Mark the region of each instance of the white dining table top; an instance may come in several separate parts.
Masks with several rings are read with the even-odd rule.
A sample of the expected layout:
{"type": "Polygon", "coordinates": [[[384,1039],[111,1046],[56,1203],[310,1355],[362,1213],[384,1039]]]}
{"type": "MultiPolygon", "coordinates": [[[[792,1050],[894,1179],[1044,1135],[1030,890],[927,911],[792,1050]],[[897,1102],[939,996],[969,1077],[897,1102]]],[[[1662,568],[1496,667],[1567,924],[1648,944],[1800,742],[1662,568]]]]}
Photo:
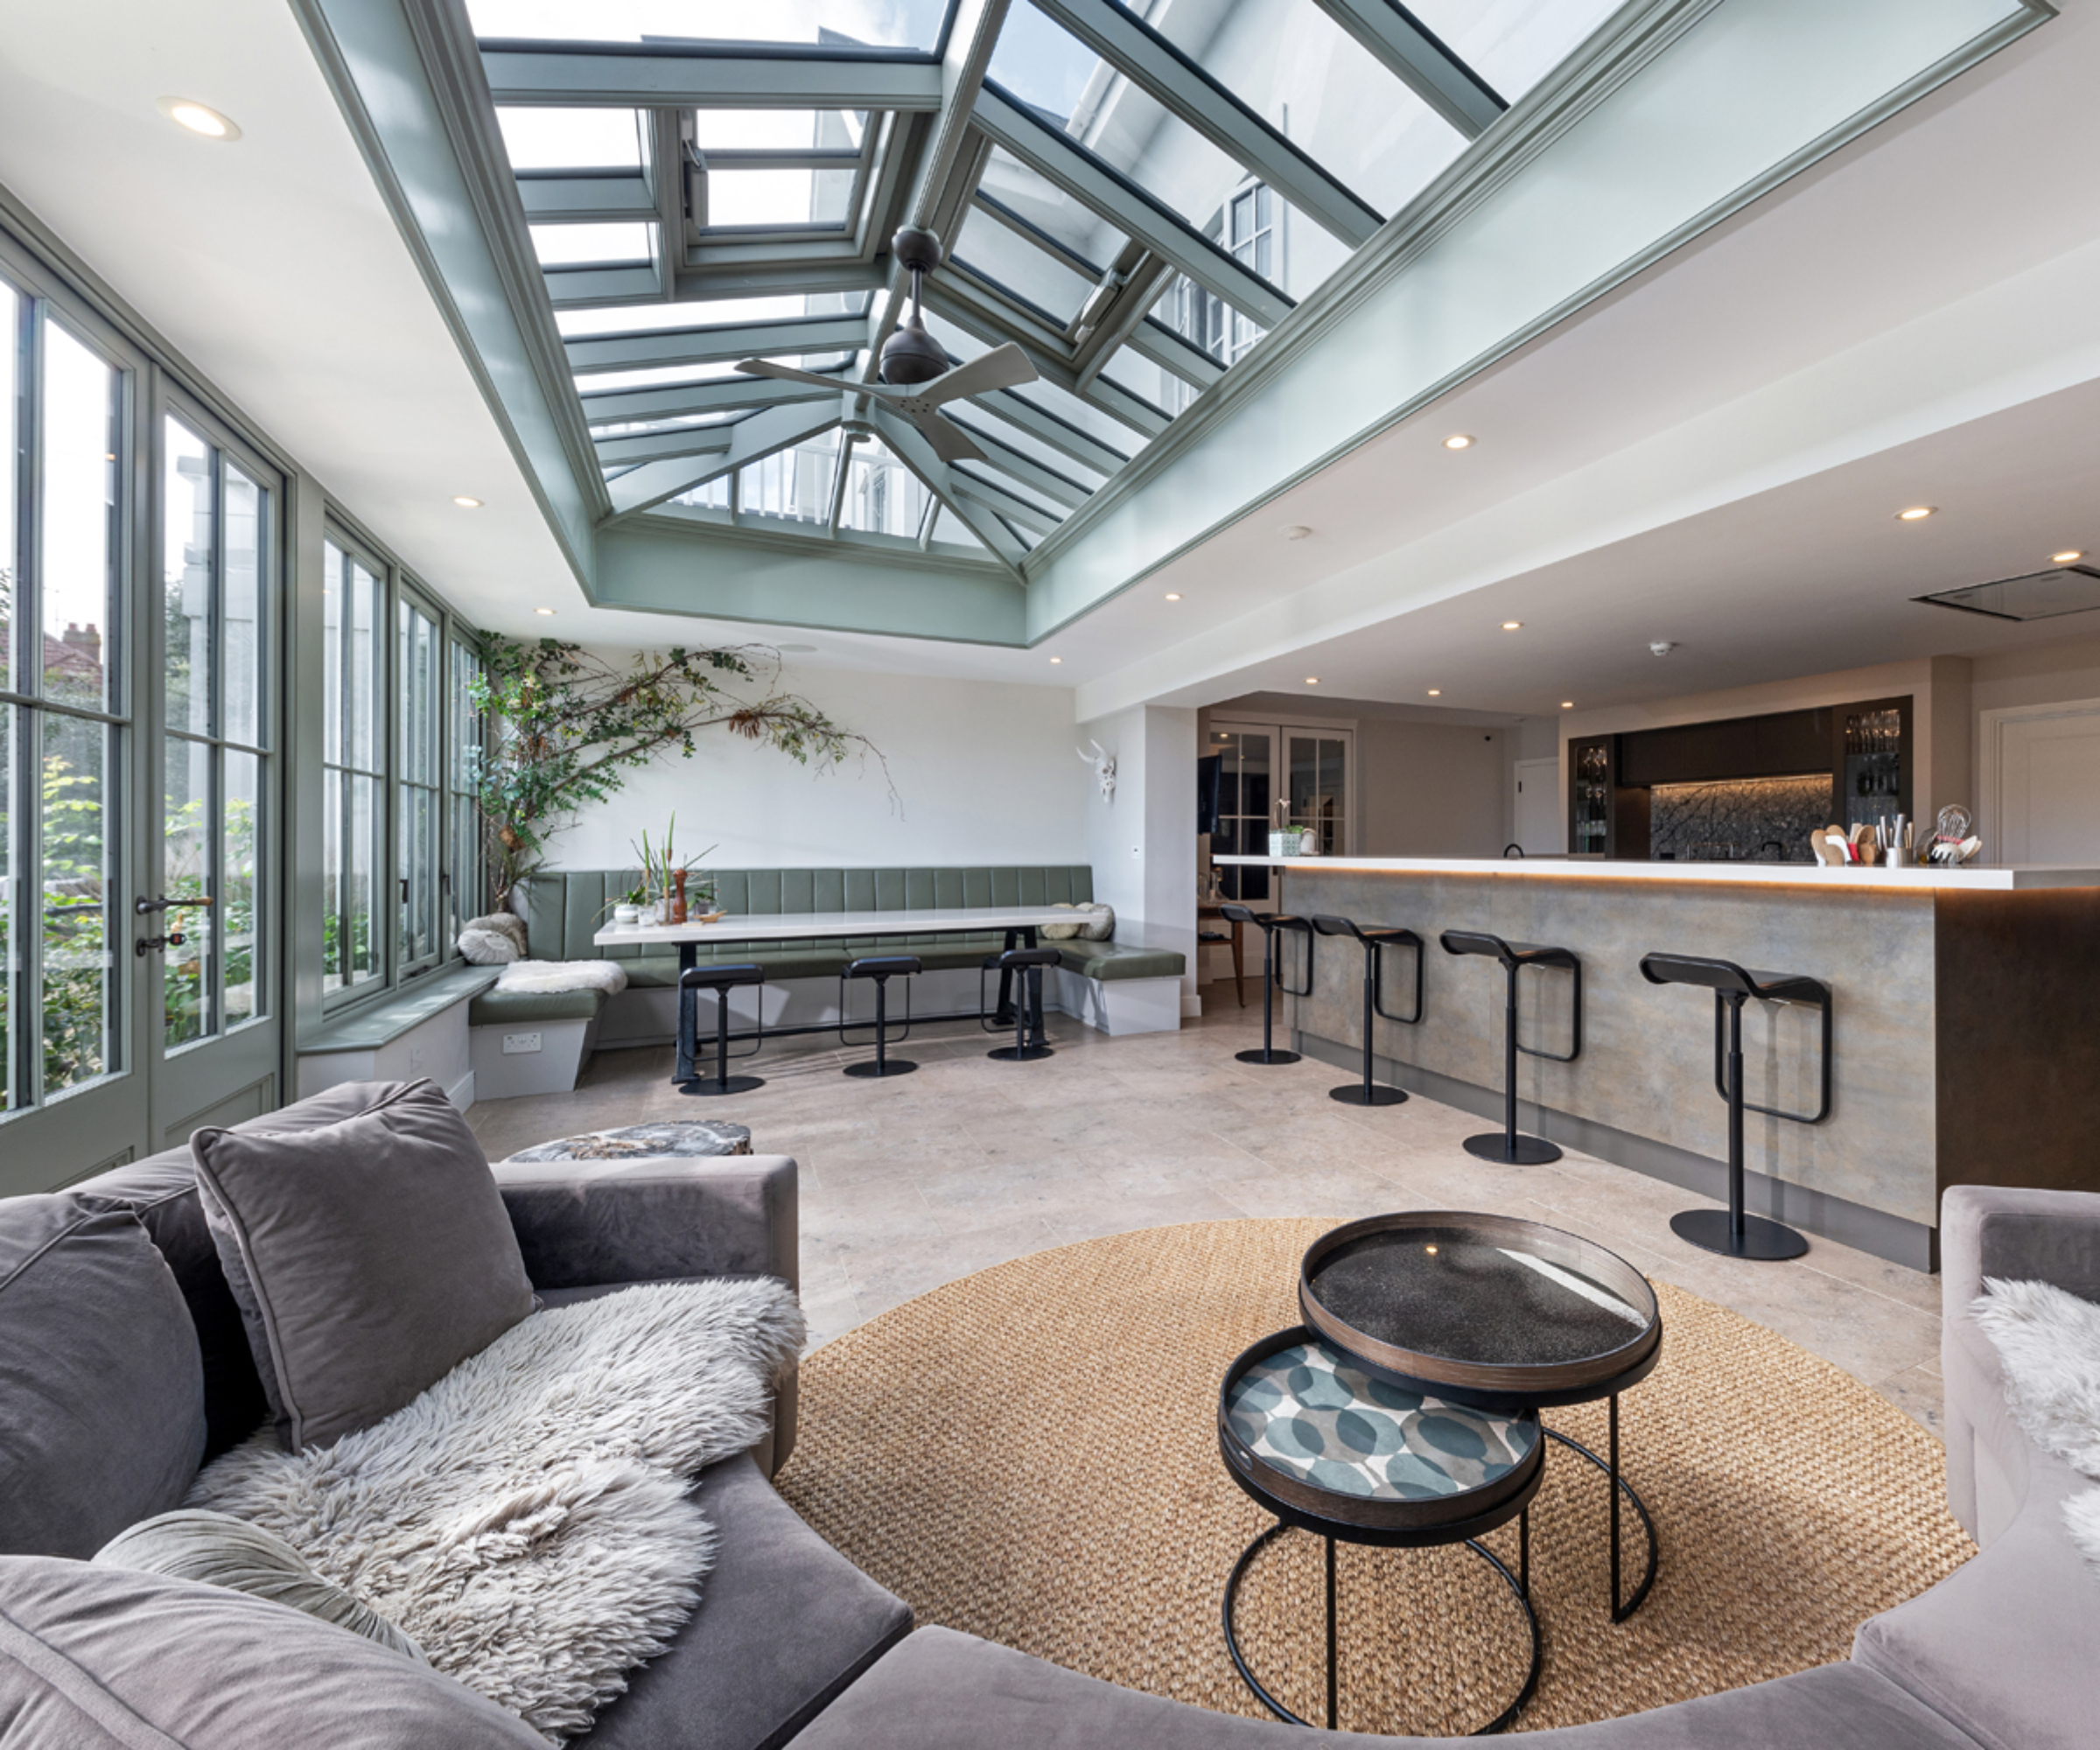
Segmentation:
{"type": "Polygon", "coordinates": [[[660,945],[686,942],[781,941],[1027,928],[1084,920],[1084,914],[1072,909],[1027,906],[766,914],[732,914],[710,924],[608,926],[595,933],[593,942],[599,947],[660,945]]]}

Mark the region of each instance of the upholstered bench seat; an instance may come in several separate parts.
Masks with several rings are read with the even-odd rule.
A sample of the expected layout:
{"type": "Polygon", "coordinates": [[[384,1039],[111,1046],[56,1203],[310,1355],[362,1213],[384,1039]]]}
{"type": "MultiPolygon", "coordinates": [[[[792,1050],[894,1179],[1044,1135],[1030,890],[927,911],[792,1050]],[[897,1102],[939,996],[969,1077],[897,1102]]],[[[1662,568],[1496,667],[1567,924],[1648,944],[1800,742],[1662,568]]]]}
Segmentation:
{"type": "Polygon", "coordinates": [[[596,1020],[608,999],[606,992],[593,989],[557,992],[491,990],[472,1000],[468,1010],[469,1026],[511,1026],[535,1021],[596,1020]]]}

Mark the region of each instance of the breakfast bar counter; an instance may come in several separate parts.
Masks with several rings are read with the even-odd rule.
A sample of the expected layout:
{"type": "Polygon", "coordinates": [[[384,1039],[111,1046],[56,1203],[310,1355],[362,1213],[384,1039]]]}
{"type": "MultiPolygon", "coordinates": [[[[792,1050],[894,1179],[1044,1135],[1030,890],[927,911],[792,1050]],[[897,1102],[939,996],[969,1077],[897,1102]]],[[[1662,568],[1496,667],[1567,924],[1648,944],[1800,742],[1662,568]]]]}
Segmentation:
{"type": "MultiPolygon", "coordinates": [[[[1451,929],[1571,949],[1581,962],[1581,1047],[1572,1061],[1520,1056],[1518,1091],[1524,1130],[1709,1195],[1722,1196],[1728,1109],[1717,1087],[1715,1004],[1705,990],[1648,984],[1639,963],[1650,952],[1706,957],[1821,981],[1833,994],[1830,1112],[1819,1124],[1751,1114],[1746,1137],[1751,1208],[1917,1269],[1936,1268],[1939,1193],[1956,1183],[2100,1190],[2100,870],[2062,867],[1846,868],[1787,864],[1216,856],[1218,866],[1267,866],[1281,877],[1278,910],[1412,931],[1422,939],[1422,1018],[1412,1024],[1373,1018],[1377,1072],[1390,1083],[1499,1120],[1502,1097],[1504,978],[1491,962],[1445,953],[1438,937],[1451,929]]],[[[1811,1007],[1751,1002],[1744,1015],[1746,1099],[1785,1112],[1814,1113],[1822,1096],[1821,1013],[1811,1007]]],[[[1320,938],[1309,995],[1278,998],[1298,1049],[1349,1070],[1362,1063],[1362,956],[1320,938]]],[[[1519,1042],[1558,1054],[1573,1043],[1575,978],[1552,968],[1525,969],[1519,1042]]],[[[1410,1013],[1416,971],[1405,948],[1387,952],[1387,1012],[1410,1013]]],[[[1304,937],[1284,945],[1286,983],[1302,984],[1304,937]]]]}

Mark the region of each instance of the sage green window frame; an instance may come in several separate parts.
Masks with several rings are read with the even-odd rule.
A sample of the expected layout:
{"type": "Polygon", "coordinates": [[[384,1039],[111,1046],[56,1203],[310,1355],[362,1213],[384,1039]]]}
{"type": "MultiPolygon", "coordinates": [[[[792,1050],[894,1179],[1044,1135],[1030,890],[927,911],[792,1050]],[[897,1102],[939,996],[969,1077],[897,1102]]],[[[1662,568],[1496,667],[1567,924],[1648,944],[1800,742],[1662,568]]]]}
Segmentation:
{"type": "Polygon", "coordinates": [[[473,702],[472,682],[486,672],[480,647],[464,628],[454,623],[445,641],[444,682],[446,718],[444,903],[449,939],[456,942],[460,927],[482,912],[486,901],[486,829],[479,808],[475,780],[484,746],[485,718],[473,702]]]}
{"type": "Polygon", "coordinates": [[[2,340],[11,354],[11,397],[0,412],[0,465],[10,470],[12,528],[0,529],[0,565],[9,575],[7,658],[0,663],[0,1117],[17,1116],[106,1085],[134,1070],[135,985],[118,945],[128,940],[122,899],[134,877],[136,742],[130,655],[135,611],[136,528],[142,461],[152,446],[144,422],[146,361],[29,258],[0,247],[0,277],[14,295],[14,324],[2,340]],[[110,371],[102,645],[94,660],[102,678],[100,706],[55,696],[43,657],[45,640],[64,631],[45,626],[46,371],[52,328],[110,371]],[[101,930],[100,1038],[94,1072],[51,1085],[48,857],[59,835],[46,814],[47,750],[55,727],[100,738],[99,815],[94,828],[100,866],[98,907],[79,906],[75,928],[101,930]]]}
{"type": "MultiPolygon", "coordinates": [[[[455,754],[455,744],[466,732],[454,693],[455,651],[465,650],[480,664],[474,632],[444,600],[332,507],[326,522],[325,551],[345,557],[331,561],[330,586],[340,589],[353,563],[376,578],[376,711],[369,764],[355,772],[377,786],[372,831],[374,971],[354,984],[332,985],[328,924],[332,913],[340,942],[348,920],[324,884],[321,906],[322,1012],[333,1017],[383,1001],[416,981],[459,963],[456,925],[468,916],[455,910],[454,893],[479,893],[479,836],[473,869],[463,871],[457,838],[462,802],[471,806],[470,773],[455,754]],[[428,626],[429,663],[419,671],[404,648],[404,631],[419,622],[428,626]],[[427,899],[431,934],[418,942],[410,912],[427,899]]],[[[327,779],[353,769],[328,756],[324,741],[322,810],[333,813],[339,844],[346,844],[355,816],[346,794],[331,798],[327,779]]],[[[338,657],[341,666],[324,687],[324,703],[346,696],[349,653],[346,646],[338,657]]],[[[479,746],[479,721],[471,732],[479,746]]]]}

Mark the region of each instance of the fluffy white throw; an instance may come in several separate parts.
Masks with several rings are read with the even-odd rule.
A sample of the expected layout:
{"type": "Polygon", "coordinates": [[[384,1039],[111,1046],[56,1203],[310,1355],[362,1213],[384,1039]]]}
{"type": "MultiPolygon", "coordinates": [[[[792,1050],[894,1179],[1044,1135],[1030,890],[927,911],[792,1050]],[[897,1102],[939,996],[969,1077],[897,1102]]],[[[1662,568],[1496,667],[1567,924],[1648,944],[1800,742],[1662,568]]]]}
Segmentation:
{"type": "Polygon", "coordinates": [[[662,1653],[697,1603],[716,1536],[687,1489],[702,1467],[746,1450],[764,1434],[771,1384],[800,1348],[805,1326],[794,1294],[777,1280],[758,1279],[641,1285],[529,1316],[394,1415],[328,1447],[286,1455],[267,1430],[206,1467],[186,1504],[234,1515],[284,1537],[321,1574],[366,1602],[417,1641],[433,1664],[509,1709],[555,1743],[587,1729],[597,1709],[626,1690],[627,1672],[662,1653]]]}
{"type": "MultiPolygon", "coordinates": [[[[2039,1445],[2090,1478],[2100,1480],[2100,1306],[2048,1283],[1985,1278],[1986,1293],[1972,1304],[1972,1313],[1999,1354],[2007,1381],[2009,1406],[2022,1429],[2039,1445]]],[[[2075,1541],[2091,1564],[2100,1567],[2100,1490],[2086,1490],[2066,1502],[2063,1513],[2075,1541]]]]}
{"type": "Polygon", "coordinates": [[[551,993],[583,990],[599,990],[612,996],[626,989],[626,974],[617,962],[592,960],[561,962],[520,960],[506,966],[499,976],[496,988],[500,990],[551,993]]]}

